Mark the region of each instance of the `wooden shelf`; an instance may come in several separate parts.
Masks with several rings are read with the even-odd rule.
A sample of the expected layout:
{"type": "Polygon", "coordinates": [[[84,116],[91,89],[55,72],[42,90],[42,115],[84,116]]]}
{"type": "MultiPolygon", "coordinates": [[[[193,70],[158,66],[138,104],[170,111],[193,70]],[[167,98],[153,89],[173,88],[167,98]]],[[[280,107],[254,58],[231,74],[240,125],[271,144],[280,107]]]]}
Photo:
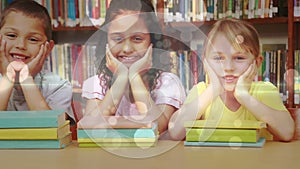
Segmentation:
{"type": "Polygon", "coordinates": [[[294,17],[294,22],[300,22],[300,17],[294,17]]]}
{"type": "Polygon", "coordinates": [[[100,28],[92,26],[88,27],[83,27],[77,26],[75,27],[59,27],[53,28],[53,32],[66,31],[83,31],[85,30],[90,31],[88,30],[92,31],[96,31],[100,28]]]}

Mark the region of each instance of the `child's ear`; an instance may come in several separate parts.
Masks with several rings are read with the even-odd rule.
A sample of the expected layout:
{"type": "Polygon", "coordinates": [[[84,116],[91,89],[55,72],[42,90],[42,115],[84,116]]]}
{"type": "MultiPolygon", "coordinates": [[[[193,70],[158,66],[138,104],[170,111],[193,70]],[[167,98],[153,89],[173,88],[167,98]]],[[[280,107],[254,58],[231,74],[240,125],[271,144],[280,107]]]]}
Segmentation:
{"type": "Polygon", "coordinates": [[[53,40],[51,40],[47,43],[49,43],[49,46],[46,56],[50,56],[49,55],[51,52],[55,44],[53,40]]]}
{"type": "Polygon", "coordinates": [[[50,40],[49,43],[49,50],[50,52],[53,48],[55,44],[53,40],[50,40]]]}
{"type": "Polygon", "coordinates": [[[261,55],[259,55],[259,56],[255,58],[255,60],[257,67],[260,67],[261,63],[262,65],[263,60],[263,56],[261,55]]]}

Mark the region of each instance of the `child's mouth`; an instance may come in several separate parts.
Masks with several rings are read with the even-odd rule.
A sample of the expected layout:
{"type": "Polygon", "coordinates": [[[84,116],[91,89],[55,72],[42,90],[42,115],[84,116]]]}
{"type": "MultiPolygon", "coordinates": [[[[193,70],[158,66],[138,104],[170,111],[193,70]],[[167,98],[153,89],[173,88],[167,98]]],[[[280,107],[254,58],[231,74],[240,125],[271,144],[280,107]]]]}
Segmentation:
{"type": "Polygon", "coordinates": [[[226,76],[222,78],[224,79],[226,83],[231,83],[235,82],[236,77],[234,76],[226,76]]]}
{"type": "Polygon", "coordinates": [[[15,61],[23,61],[23,62],[29,57],[18,55],[12,55],[12,59],[13,57],[15,61]]]}

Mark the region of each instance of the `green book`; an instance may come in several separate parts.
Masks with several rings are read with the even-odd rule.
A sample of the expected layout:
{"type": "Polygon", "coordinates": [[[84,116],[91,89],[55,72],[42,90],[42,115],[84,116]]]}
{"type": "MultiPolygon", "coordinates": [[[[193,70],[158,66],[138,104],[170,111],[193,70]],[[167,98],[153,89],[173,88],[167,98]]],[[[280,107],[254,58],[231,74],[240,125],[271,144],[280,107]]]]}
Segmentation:
{"type": "Polygon", "coordinates": [[[258,129],[219,129],[221,128],[215,129],[211,129],[191,128],[187,128],[186,131],[186,141],[191,141],[199,142],[197,141],[204,142],[257,142],[260,136],[260,130],[258,129]]]}
{"type": "Polygon", "coordinates": [[[105,128],[85,129],[77,129],[77,137],[80,138],[154,138],[158,135],[158,131],[157,124],[155,123],[153,123],[152,128],[105,128]]]}
{"type": "Polygon", "coordinates": [[[61,110],[44,110],[40,111],[0,111],[0,128],[34,128],[39,127],[37,128],[46,127],[57,127],[63,125],[65,122],[65,111],[61,110]]]}

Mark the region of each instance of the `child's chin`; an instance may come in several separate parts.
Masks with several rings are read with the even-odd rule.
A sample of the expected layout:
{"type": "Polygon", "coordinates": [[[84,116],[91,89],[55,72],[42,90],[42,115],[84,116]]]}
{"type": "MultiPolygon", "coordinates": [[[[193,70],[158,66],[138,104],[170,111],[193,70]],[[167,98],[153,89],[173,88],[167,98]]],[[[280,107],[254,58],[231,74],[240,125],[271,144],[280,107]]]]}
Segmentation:
{"type": "Polygon", "coordinates": [[[234,91],[235,89],[235,85],[225,85],[224,88],[226,91],[234,91]]]}

